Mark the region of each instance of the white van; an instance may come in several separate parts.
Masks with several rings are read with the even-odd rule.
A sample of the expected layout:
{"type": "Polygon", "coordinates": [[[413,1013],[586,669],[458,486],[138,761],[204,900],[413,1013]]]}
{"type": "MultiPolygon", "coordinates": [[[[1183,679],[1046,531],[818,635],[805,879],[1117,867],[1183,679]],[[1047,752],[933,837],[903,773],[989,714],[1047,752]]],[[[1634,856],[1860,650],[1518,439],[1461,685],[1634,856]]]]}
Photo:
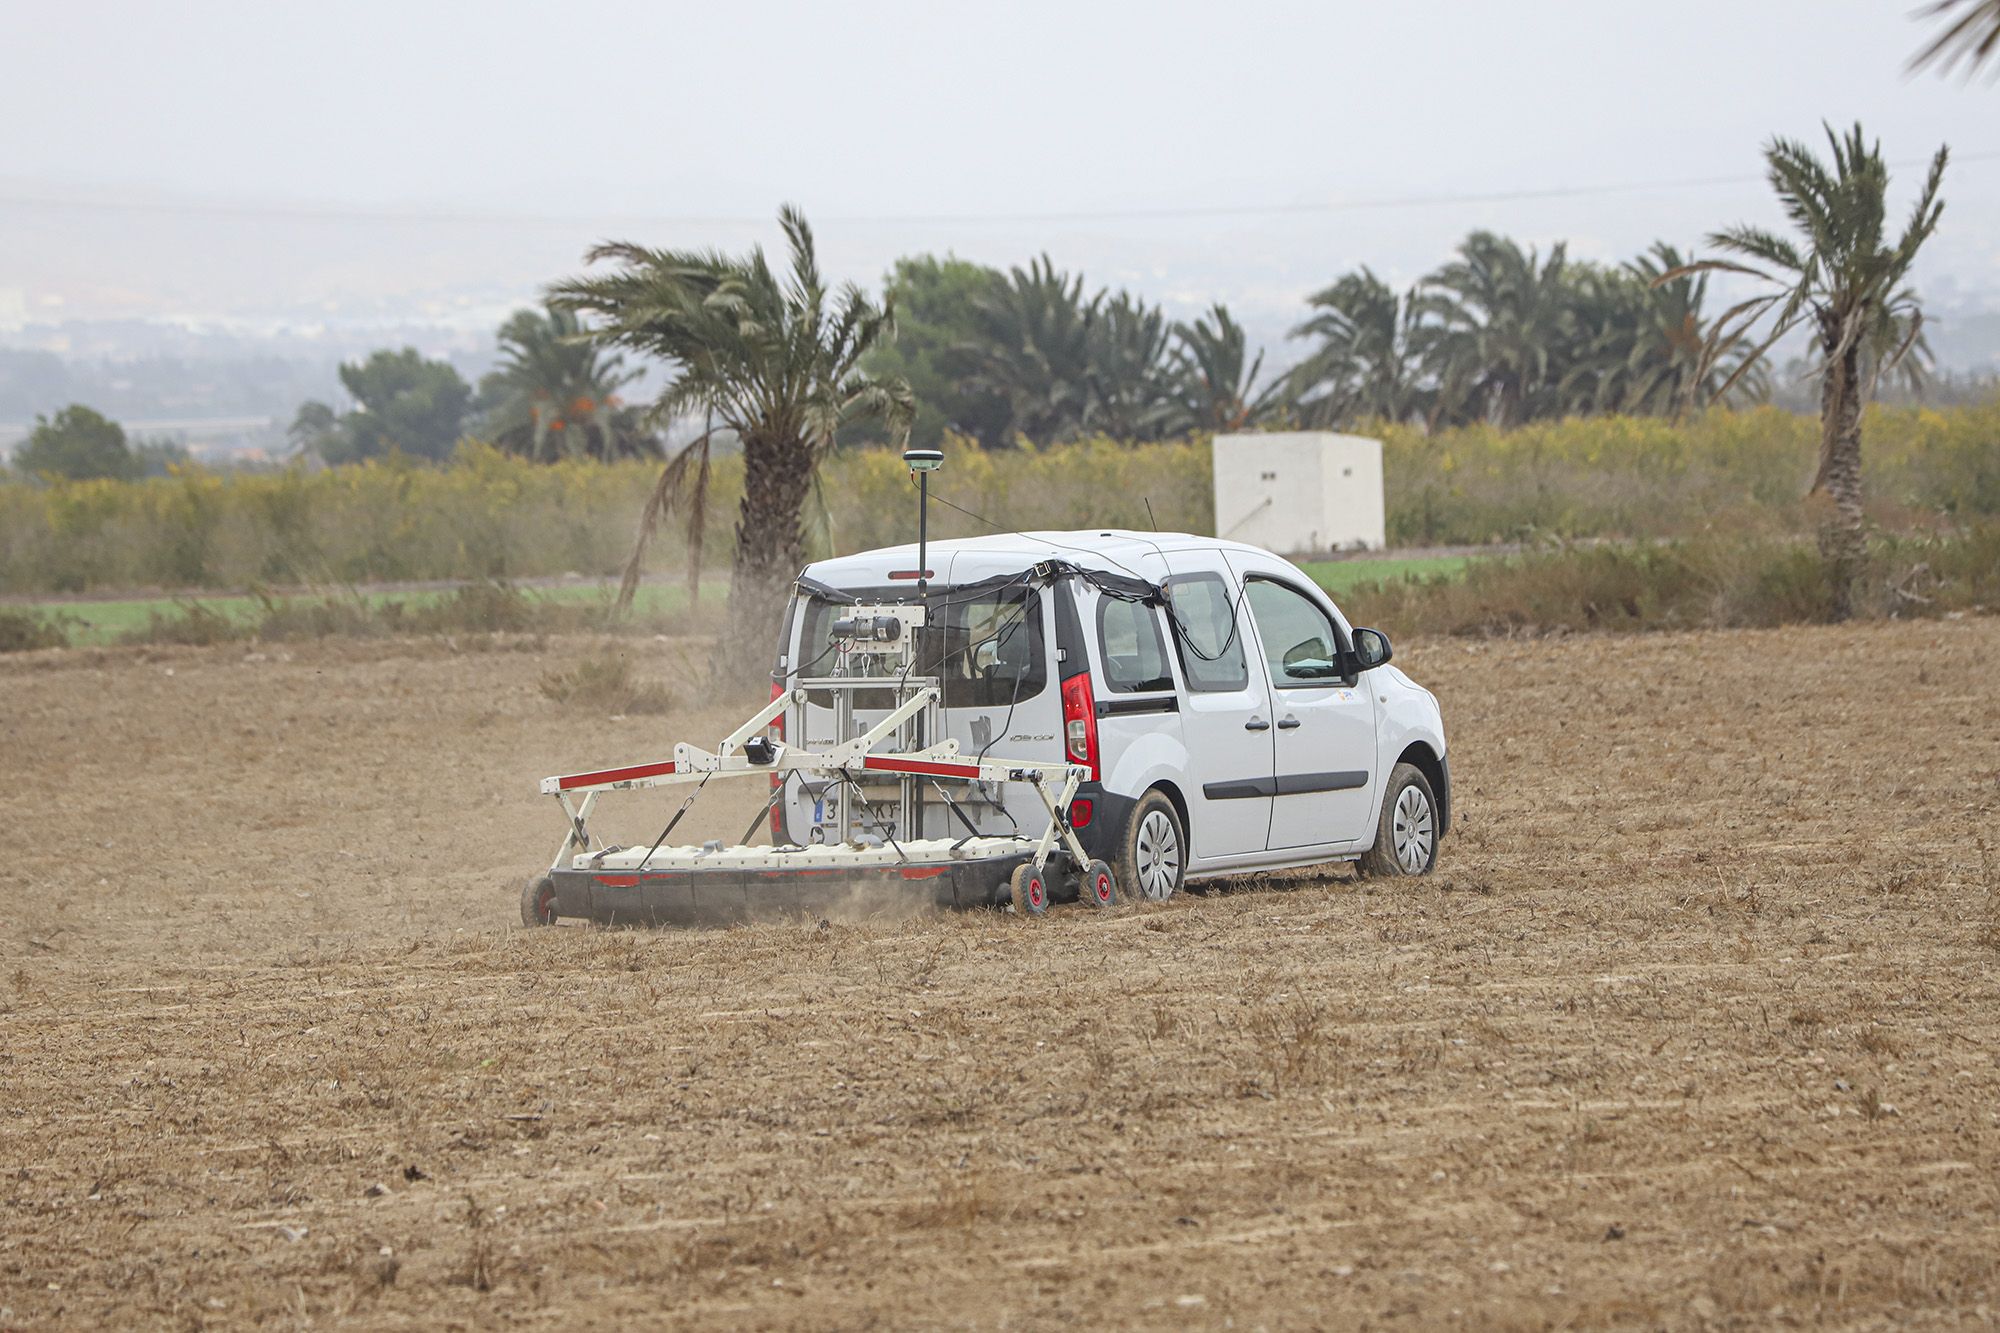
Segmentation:
{"type": "MultiPolygon", "coordinates": [[[[848,604],[915,601],[919,576],[926,580],[930,625],[922,673],[943,678],[942,728],[969,755],[1086,763],[1093,771],[1071,806],[1071,820],[1089,854],[1112,865],[1122,895],[1162,901],[1191,879],[1346,859],[1377,875],[1427,874],[1451,819],[1449,767],[1438,701],[1389,662],[1390,644],[1378,631],[1352,628],[1325,592],[1287,560],[1243,544],[1187,534],[1082,531],[1025,533],[930,543],[924,572],[911,545],[820,561],[804,570],[786,620],[772,681],[775,694],[822,673],[837,643],[831,627],[848,604]]],[[[1036,829],[1047,820],[1037,795],[1014,784],[975,785],[953,801],[906,806],[890,837],[955,837],[968,822],[989,835],[1036,829]]],[[[840,842],[852,825],[836,794],[793,783],[774,806],[774,841],[840,842]]],[[[799,744],[821,751],[838,742],[832,696],[808,689],[799,744]]],[[[849,726],[858,734],[893,704],[856,697],[849,726]]]]}

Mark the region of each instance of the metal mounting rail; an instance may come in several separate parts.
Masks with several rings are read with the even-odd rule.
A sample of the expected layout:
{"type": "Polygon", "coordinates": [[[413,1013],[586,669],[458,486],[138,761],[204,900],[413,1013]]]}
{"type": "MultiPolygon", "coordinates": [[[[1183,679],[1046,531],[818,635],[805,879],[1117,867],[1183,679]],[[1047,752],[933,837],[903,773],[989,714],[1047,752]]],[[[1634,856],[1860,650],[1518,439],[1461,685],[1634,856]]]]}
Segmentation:
{"type": "MultiPolygon", "coordinates": [[[[864,733],[821,754],[767,740],[767,747],[753,746],[752,741],[790,706],[806,702],[804,686],[779,695],[728,735],[711,752],[685,742],[674,745],[672,759],[543,778],[541,792],[557,798],[568,817],[568,828],[551,868],[562,868],[567,857],[591,850],[588,819],[602,793],[704,782],[714,778],[798,774],[832,780],[856,780],[867,774],[894,776],[910,781],[1024,782],[1034,787],[1048,813],[1049,825],[1035,842],[1034,864],[1039,872],[1059,842],[1081,867],[1089,859],[1068,819],[1067,811],[1080,783],[1090,776],[1088,766],[1070,763],[962,756],[957,739],[947,738],[916,752],[875,753],[873,748],[939,699],[938,685],[926,681],[864,733]]],[[[838,688],[896,687],[898,678],[836,677],[838,688]]],[[[830,687],[815,679],[812,688],[830,687]]]]}

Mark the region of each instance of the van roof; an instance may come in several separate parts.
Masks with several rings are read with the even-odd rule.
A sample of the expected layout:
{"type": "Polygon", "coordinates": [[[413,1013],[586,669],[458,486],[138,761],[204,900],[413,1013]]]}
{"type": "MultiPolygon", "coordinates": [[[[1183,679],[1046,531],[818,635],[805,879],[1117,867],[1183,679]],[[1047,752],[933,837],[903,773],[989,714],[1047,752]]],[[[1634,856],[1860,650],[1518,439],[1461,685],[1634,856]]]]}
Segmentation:
{"type": "MultiPolygon", "coordinates": [[[[1017,532],[929,542],[927,558],[936,582],[956,585],[1020,571],[1044,560],[1059,559],[1088,569],[1158,579],[1172,573],[1170,556],[1178,552],[1228,550],[1266,554],[1258,548],[1210,536],[1172,532],[1090,529],[1086,530],[1017,532]]],[[[918,548],[912,543],[814,562],[806,568],[805,575],[834,587],[859,587],[887,584],[890,573],[915,569],[918,548]]]]}

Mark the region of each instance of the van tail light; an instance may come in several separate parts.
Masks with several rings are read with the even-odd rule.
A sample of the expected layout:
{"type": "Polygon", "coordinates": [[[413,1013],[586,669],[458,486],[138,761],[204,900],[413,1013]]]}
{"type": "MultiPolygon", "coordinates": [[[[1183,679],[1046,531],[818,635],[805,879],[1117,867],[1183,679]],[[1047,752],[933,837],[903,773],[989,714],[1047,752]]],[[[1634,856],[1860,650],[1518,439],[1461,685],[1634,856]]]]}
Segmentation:
{"type": "Polygon", "coordinates": [[[1064,680],[1061,687],[1066,753],[1070,762],[1089,766],[1091,781],[1099,780],[1099,747],[1095,705],[1088,672],[1081,672],[1064,680]]]}
{"type": "MultiPolygon", "coordinates": [[[[774,801],[771,807],[773,843],[781,843],[785,841],[782,803],[774,801]]],[[[782,742],[785,736],[785,716],[782,711],[769,723],[768,733],[773,739],[782,742]]],[[[790,690],[788,680],[776,680],[772,684],[771,700],[775,702],[790,690]]],[[[773,772],[770,777],[770,786],[774,794],[784,787],[785,778],[782,772],[773,772]]]]}

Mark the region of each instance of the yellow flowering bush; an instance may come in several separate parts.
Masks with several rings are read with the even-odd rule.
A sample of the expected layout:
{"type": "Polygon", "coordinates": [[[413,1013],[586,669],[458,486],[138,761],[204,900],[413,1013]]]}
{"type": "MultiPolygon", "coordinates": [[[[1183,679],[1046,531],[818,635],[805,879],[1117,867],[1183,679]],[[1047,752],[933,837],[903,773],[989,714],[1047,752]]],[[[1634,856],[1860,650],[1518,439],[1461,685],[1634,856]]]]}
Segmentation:
{"type": "MultiPolygon", "coordinates": [[[[649,461],[532,463],[468,440],[445,467],[394,458],[316,472],[213,473],[196,468],[149,480],[0,484],[0,591],[21,593],[128,587],[208,588],[616,573],[660,468],[649,461]]],[[[1599,417],[1540,423],[1505,432],[1477,426],[1431,435],[1403,424],[1358,428],[1384,440],[1390,542],[1396,545],[1470,545],[1551,537],[1670,538],[1713,532],[1781,537],[1811,528],[1801,497],[1817,463],[1818,420],[1763,408],[1711,412],[1678,424],[1659,418],[1599,417]]],[[[1098,437],[1058,447],[985,450],[969,439],[948,439],[946,468],[933,476],[932,533],[941,538],[1010,530],[1110,527],[1213,530],[1208,439],[1132,445],[1098,437]]],[[[1887,531],[1919,531],[2000,512],[2000,402],[1951,409],[1870,407],[1864,421],[1864,460],[1873,518],[1887,531]]],[[[828,459],[804,522],[813,556],[913,540],[915,489],[894,451],[852,447],[828,459]]],[[[742,490],[741,458],[717,454],[708,501],[704,558],[710,568],[725,568],[742,490]]],[[[677,513],[648,553],[649,568],[661,574],[680,571],[687,552],[677,513]]]]}

